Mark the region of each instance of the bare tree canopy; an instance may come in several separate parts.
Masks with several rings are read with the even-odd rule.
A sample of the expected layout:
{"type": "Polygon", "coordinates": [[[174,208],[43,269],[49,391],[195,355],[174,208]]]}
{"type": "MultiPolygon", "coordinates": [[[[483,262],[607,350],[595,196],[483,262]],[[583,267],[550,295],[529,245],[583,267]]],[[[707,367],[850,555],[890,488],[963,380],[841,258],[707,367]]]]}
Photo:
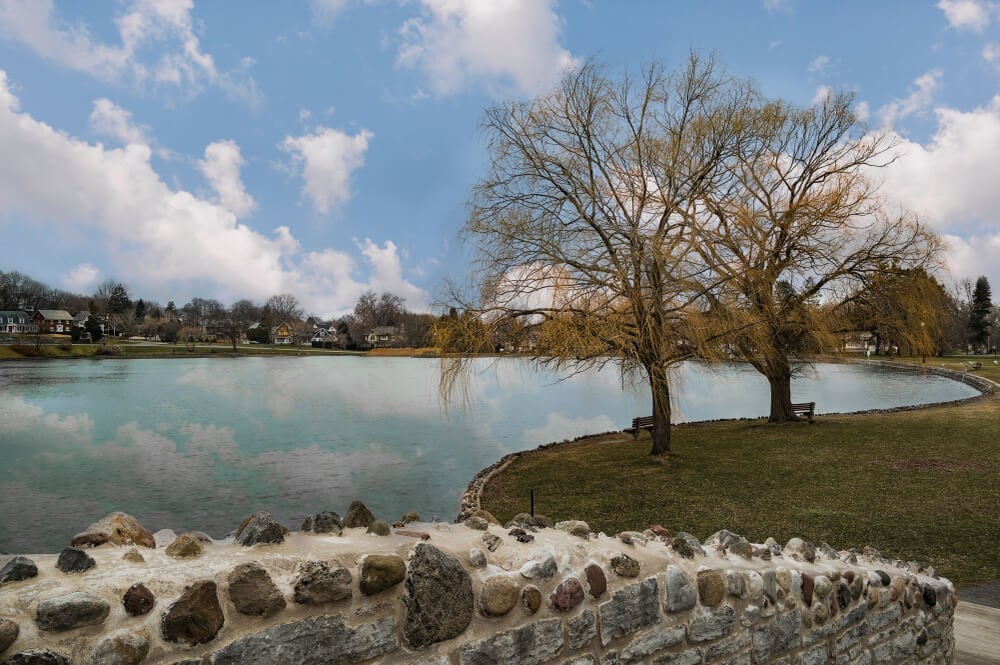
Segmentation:
{"type": "MultiPolygon", "coordinates": [[[[652,455],[670,451],[670,366],[710,346],[702,343],[714,335],[705,296],[721,286],[693,245],[692,220],[707,192],[723,188],[729,175],[721,168],[739,154],[742,123],[755,96],[749,84],[728,78],[713,61],[693,54],[682,70],[673,74],[654,64],[637,77],[614,81],[592,62],[566,75],[555,92],[528,103],[497,105],[487,111],[484,124],[489,138],[490,170],[474,190],[464,234],[479,256],[473,279],[479,290],[471,299],[456,294],[454,304],[464,314],[442,319],[437,338],[447,348],[471,352],[487,347],[496,330],[513,322],[545,322],[545,352],[535,360],[568,370],[615,361],[627,378],[647,380],[651,388],[654,420],[652,455]]],[[[458,362],[445,370],[445,386],[461,367],[458,362]]]]}

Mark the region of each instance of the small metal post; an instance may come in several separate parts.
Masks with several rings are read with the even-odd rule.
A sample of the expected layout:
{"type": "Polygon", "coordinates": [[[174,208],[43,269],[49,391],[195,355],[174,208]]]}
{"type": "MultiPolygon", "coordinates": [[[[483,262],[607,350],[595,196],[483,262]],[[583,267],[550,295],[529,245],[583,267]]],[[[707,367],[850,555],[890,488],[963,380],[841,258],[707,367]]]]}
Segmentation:
{"type": "Polygon", "coordinates": [[[530,492],[530,514],[533,518],[535,513],[534,510],[534,490],[533,488],[529,490],[530,492]]]}

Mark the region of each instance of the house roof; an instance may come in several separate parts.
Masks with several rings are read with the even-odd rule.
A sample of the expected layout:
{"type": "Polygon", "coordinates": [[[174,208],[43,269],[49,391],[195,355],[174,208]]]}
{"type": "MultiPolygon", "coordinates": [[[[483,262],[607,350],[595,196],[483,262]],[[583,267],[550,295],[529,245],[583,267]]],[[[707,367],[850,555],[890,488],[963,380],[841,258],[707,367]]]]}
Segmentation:
{"type": "Polygon", "coordinates": [[[397,333],[397,328],[393,326],[379,326],[371,330],[369,334],[373,334],[377,336],[388,335],[393,335],[397,333]]]}
{"type": "Polygon", "coordinates": [[[64,310],[44,310],[40,309],[35,312],[47,320],[72,320],[74,317],[64,310]]]}
{"type": "Polygon", "coordinates": [[[4,318],[15,317],[19,317],[30,318],[26,311],[20,310],[2,310],[0,313],[0,317],[4,318]]]}
{"type": "Polygon", "coordinates": [[[86,310],[82,310],[73,317],[75,322],[85,322],[90,316],[90,312],[86,310]]]}

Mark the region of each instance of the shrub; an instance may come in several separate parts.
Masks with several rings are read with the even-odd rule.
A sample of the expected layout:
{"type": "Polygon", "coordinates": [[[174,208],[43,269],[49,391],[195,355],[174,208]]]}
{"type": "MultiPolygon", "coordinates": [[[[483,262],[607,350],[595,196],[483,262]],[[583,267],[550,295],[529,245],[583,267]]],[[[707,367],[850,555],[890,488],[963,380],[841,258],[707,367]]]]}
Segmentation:
{"type": "Polygon", "coordinates": [[[102,356],[112,356],[121,355],[122,353],[121,349],[116,345],[101,345],[96,351],[95,355],[102,356]]]}
{"type": "Polygon", "coordinates": [[[44,357],[46,354],[43,348],[22,344],[13,344],[10,348],[14,352],[26,357],[44,357]]]}
{"type": "Polygon", "coordinates": [[[72,344],[68,343],[62,343],[58,345],[58,349],[64,352],[71,352],[73,347],[72,348],[72,344]]]}

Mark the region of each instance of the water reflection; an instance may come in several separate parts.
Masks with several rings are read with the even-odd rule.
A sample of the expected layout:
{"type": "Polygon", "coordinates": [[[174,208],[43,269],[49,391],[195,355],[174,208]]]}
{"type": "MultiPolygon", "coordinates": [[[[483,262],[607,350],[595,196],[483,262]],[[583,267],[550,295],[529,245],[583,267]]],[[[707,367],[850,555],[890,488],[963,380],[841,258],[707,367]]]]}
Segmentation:
{"type": "MultiPolygon", "coordinates": [[[[473,474],[508,452],[593,432],[619,429],[650,408],[646,391],[623,391],[616,371],[590,372],[565,379],[514,360],[480,362],[468,378],[463,405],[447,410],[438,397],[438,361],[401,358],[302,358],[188,359],[37,363],[0,366],[0,550],[14,552],[55,551],[85,525],[113,509],[130,511],[150,528],[198,528],[223,537],[251,510],[268,509],[295,527],[306,513],[327,509],[343,511],[352,499],[361,498],[379,515],[392,519],[415,508],[425,517],[453,518],[460,493],[473,474]]],[[[971,388],[945,379],[860,366],[822,365],[814,375],[793,383],[794,399],[818,401],[820,412],[857,410],[960,398],[976,394],[971,388]]],[[[695,420],[762,415],[769,405],[766,382],[746,366],[711,368],[691,363],[676,371],[677,419],[695,420]]]]}

